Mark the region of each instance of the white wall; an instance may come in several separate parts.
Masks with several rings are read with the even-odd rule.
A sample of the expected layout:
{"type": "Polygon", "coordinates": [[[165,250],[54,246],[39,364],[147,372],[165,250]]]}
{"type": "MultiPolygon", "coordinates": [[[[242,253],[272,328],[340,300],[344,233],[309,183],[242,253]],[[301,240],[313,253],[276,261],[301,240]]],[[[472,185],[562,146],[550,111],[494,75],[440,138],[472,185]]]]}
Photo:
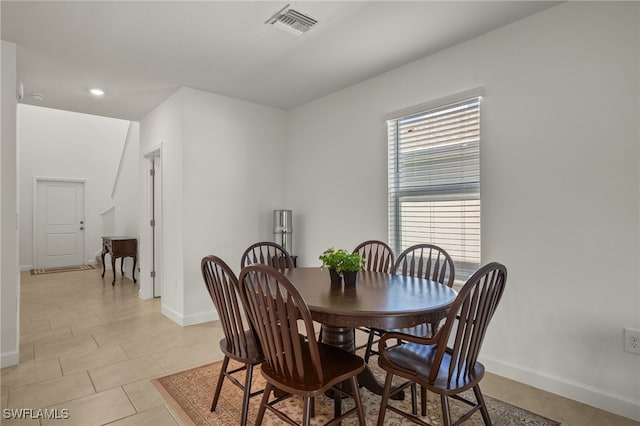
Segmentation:
{"type": "MultiPolygon", "coordinates": [[[[111,197],[115,207],[113,211],[113,235],[120,235],[134,237],[139,239],[139,217],[140,213],[139,204],[141,194],[140,175],[140,163],[139,123],[130,121],[123,148],[117,174],[111,197]]],[[[133,258],[127,257],[125,261],[125,275],[131,278],[133,258]]],[[[136,279],[140,274],[136,273],[136,279]]]]}
{"type": "Polygon", "coordinates": [[[95,254],[101,250],[102,220],[99,213],[112,204],[111,195],[119,162],[129,125],[129,121],[20,104],[19,109],[20,183],[20,264],[24,270],[34,266],[33,249],[33,195],[34,177],[81,179],[85,181],[85,258],[87,262],[95,262],[95,254]]]}
{"type": "MultiPolygon", "coordinates": [[[[161,257],[168,260],[162,262],[161,270],[162,292],[161,309],[164,314],[178,322],[184,315],[184,287],[182,282],[183,260],[183,207],[183,94],[179,90],[143,118],[140,123],[140,174],[147,177],[149,168],[148,161],[143,155],[149,151],[161,147],[162,155],[160,159],[162,174],[162,189],[161,212],[163,222],[159,231],[163,236],[163,246],[161,257]]],[[[148,213],[147,194],[143,193],[140,198],[140,232],[139,250],[141,254],[140,261],[140,291],[143,298],[153,298],[152,286],[149,278],[152,266],[150,255],[152,247],[148,224],[150,216],[148,213]]]]}
{"type": "MultiPolygon", "coordinates": [[[[223,258],[235,271],[239,271],[240,256],[246,247],[260,239],[271,239],[271,210],[281,207],[284,199],[285,151],[286,126],[284,112],[274,109],[209,93],[183,88],[158,107],[141,121],[141,148],[144,153],[156,145],[162,144],[162,183],[163,281],[162,311],[180,324],[186,325],[217,318],[205,289],[200,272],[200,260],[204,255],[215,254],[223,258]]],[[[143,239],[142,244],[148,246],[149,242],[143,239]]],[[[141,274],[145,276],[145,265],[141,274]]]]}
{"type": "Polygon", "coordinates": [[[17,196],[17,164],[16,159],[17,151],[16,116],[17,112],[16,93],[17,78],[16,65],[16,44],[1,41],[1,90],[0,94],[1,106],[0,172],[1,178],[0,215],[0,281],[0,316],[1,320],[0,353],[0,367],[4,367],[17,364],[19,357],[19,294],[17,216],[18,209],[17,196]]]}
{"type": "Polygon", "coordinates": [[[485,88],[481,117],[482,262],[502,261],[509,269],[507,289],[483,347],[484,360],[490,371],[640,420],[640,357],[623,351],[622,329],[626,326],[639,327],[640,278],[638,269],[640,220],[639,209],[639,22],[638,3],[568,2],[291,111],[290,121],[287,199],[290,207],[304,218],[296,224],[296,241],[302,265],[318,265],[317,256],[329,246],[351,248],[366,238],[387,238],[387,155],[385,114],[480,86],[485,88]]]}
{"type": "Polygon", "coordinates": [[[185,313],[192,322],[212,311],[212,305],[205,288],[200,270],[200,261],[204,255],[216,254],[226,261],[235,272],[239,274],[240,258],[246,248],[258,240],[272,240],[272,210],[283,207],[286,164],[286,130],[285,113],[275,109],[192,89],[183,89],[185,102],[184,151],[184,269],[185,313]]]}

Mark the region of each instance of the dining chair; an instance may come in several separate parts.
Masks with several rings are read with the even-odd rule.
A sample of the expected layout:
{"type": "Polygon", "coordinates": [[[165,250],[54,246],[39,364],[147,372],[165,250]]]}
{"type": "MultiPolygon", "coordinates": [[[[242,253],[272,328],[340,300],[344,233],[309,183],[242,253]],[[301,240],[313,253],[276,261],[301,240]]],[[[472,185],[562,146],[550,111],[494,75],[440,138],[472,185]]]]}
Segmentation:
{"type": "MultiPolygon", "coordinates": [[[[402,252],[395,261],[392,272],[404,276],[411,276],[430,280],[452,287],[455,279],[455,268],[451,256],[441,247],[431,244],[424,243],[411,246],[402,252]]],[[[400,330],[376,330],[376,334],[382,334],[389,331],[396,331],[422,337],[428,337],[434,334],[446,313],[444,311],[438,316],[433,318],[430,322],[419,324],[413,327],[400,330]]],[[[427,399],[426,388],[421,388],[421,414],[426,416],[427,406],[427,399]]],[[[365,353],[365,361],[367,362],[372,354],[379,354],[372,348],[373,339],[370,338],[365,353]]],[[[417,414],[415,403],[417,390],[415,384],[411,389],[413,412],[417,414]]]]}
{"type": "MultiPolygon", "coordinates": [[[[401,253],[396,260],[392,268],[391,273],[428,279],[452,287],[455,279],[455,269],[453,261],[449,254],[443,248],[430,244],[417,244],[408,248],[401,253]]],[[[414,334],[424,336],[433,334],[439,323],[442,318],[436,318],[430,323],[420,324],[410,329],[403,329],[403,333],[414,334]]],[[[370,337],[366,348],[364,358],[367,363],[372,354],[377,354],[372,345],[373,341],[373,337],[370,337]]],[[[376,333],[381,335],[384,330],[377,330],[376,333]]]]}
{"type": "MultiPolygon", "coordinates": [[[[440,283],[451,288],[455,280],[455,268],[454,263],[450,255],[441,247],[431,244],[418,244],[410,247],[401,253],[394,264],[393,273],[408,276],[423,278],[440,283]]],[[[423,336],[434,335],[440,322],[444,317],[444,313],[441,318],[437,318],[428,323],[418,325],[410,329],[404,329],[403,332],[416,335],[423,336]]]]}
{"type": "Polygon", "coordinates": [[[389,404],[390,395],[415,383],[431,391],[440,395],[444,426],[452,423],[448,397],[454,398],[472,407],[458,419],[455,424],[465,421],[479,409],[485,425],[491,425],[491,420],[479,384],[484,375],[484,366],[477,361],[487,329],[504,291],[507,273],[504,265],[494,262],[484,266],[471,276],[458,294],[442,326],[433,337],[422,337],[394,332],[385,333],[379,341],[379,366],[387,372],[377,425],[382,426],[388,409],[420,425],[428,425],[412,413],[405,412],[389,404]],[[391,386],[394,375],[408,380],[391,390],[391,386]],[[469,389],[473,389],[475,402],[460,394],[469,389]],[[400,339],[404,344],[387,347],[386,342],[391,339],[400,339]]]}
{"type": "MultiPolygon", "coordinates": [[[[392,271],[394,264],[394,255],[390,246],[382,241],[376,240],[369,240],[363,242],[356,246],[352,253],[359,253],[365,261],[364,268],[366,270],[387,273],[392,271]]],[[[372,352],[373,344],[377,342],[376,337],[380,337],[384,330],[365,327],[359,327],[356,329],[367,334],[368,340],[364,345],[356,346],[356,350],[365,348],[364,358],[367,363],[372,352]]]]}
{"type": "Polygon", "coordinates": [[[374,240],[368,240],[357,245],[353,251],[353,253],[358,253],[365,261],[364,269],[366,270],[389,273],[392,271],[394,263],[394,255],[390,246],[382,241],[374,240]]]}
{"type": "Polygon", "coordinates": [[[280,270],[290,269],[294,268],[294,263],[292,257],[284,247],[276,243],[264,241],[266,242],[257,242],[246,249],[241,258],[241,268],[254,264],[261,264],[270,266],[280,270]]]}
{"type": "Polygon", "coordinates": [[[295,421],[277,407],[278,403],[295,395],[303,398],[304,402],[301,425],[310,425],[311,410],[313,399],[331,390],[334,396],[335,418],[329,423],[335,424],[355,412],[361,426],[365,426],[364,411],[360,397],[357,375],[364,370],[365,364],[362,358],[338,348],[318,342],[314,339],[305,339],[304,336],[313,333],[313,321],[308,307],[296,288],[280,271],[265,265],[254,265],[243,268],[239,278],[240,290],[247,314],[254,326],[265,355],[265,360],[261,366],[261,372],[267,383],[256,419],[256,425],[260,425],[267,409],[284,422],[295,425],[295,421]],[[354,399],[355,407],[341,414],[341,397],[347,395],[354,399]],[[277,390],[273,400],[268,400],[272,390],[277,390]],[[341,383],[348,380],[347,385],[341,383]]]}
{"type": "Polygon", "coordinates": [[[240,424],[244,426],[247,422],[247,416],[250,397],[260,394],[263,390],[251,393],[251,384],[254,366],[263,362],[264,358],[254,332],[247,319],[243,318],[238,290],[238,282],[234,273],[224,261],[216,256],[205,256],[201,262],[202,274],[209,294],[218,313],[225,337],[220,341],[219,345],[224,357],[217,383],[211,407],[212,413],[216,409],[224,378],[226,378],[244,391],[240,424]],[[233,375],[241,371],[246,371],[244,384],[240,383],[233,375]],[[242,366],[228,371],[230,359],[240,362],[242,366]]]}
{"type": "Polygon", "coordinates": [[[424,278],[444,284],[450,287],[454,284],[455,270],[453,261],[450,255],[442,248],[432,244],[417,244],[408,248],[399,255],[393,267],[393,273],[405,276],[410,276],[424,278]]]}

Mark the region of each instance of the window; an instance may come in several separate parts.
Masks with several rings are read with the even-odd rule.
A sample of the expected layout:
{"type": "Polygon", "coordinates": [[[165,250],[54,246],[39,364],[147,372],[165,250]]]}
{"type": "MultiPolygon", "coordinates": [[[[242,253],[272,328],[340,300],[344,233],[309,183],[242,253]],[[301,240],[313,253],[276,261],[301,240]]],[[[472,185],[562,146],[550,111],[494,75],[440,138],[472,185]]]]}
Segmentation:
{"type": "Polygon", "coordinates": [[[480,98],[476,91],[475,96],[467,96],[455,102],[449,100],[434,106],[387,120],[389,171],[388,175],[389,205],[389,241],[396,254],[415,244],[426,243],[438,245],[447,251],[454,260],[456,271],[456,280],[463,282],[480,267],[480,188],[479,157],[480,135],[480,98]]]}

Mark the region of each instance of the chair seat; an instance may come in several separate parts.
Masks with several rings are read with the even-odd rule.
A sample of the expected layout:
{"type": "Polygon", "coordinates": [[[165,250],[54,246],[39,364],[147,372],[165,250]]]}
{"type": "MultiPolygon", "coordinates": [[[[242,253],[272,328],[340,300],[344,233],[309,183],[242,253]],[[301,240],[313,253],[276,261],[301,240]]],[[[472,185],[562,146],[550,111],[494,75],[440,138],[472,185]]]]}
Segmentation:
{"type": "Polygon", "coordinates": [[[396,329],[392,329],[386,332],[397,332],[414,336],[421,337],[432,337],[432,328],[430,323],[423,323],[412,327],[406,328],[396,329]]]}
{"type": "Polygon", "coordinates": [[[233,345],[225,338],[221,339],[219,343],[220,348],[223,353],[230,358],[245,363],[257,364],[265,360],[260,347],[256,341],[253,334],[250,330],[246,330],[244,333],[246,340],[246,347],[237,343],[233,345]]]}
{"type": "Polygon", "coordinates": [[[410,335],[418,337],[423,337],[425,338],[433,336],[438,329],[441,321],[446,318],[448,311],[441,311],[431,316],[430,322],[423,323],[410,327],[397,329],[383,330],[380,332],[396,332],[410,335]],[[435,324],[435,330],[433,329],[435,324]]]}
{"type": "MultiPolygon", "coordinates": [[[[370,343],[375,343],[374,336],[381,336],[385,333],[394,332],[425,338],[430,337],[435,333],[432,332],[433,328],[432,323],[422,323],[412,327],[394,329],[386,330],[374,328],[369,329],[372,334],[369,339],[370,343]]],[[[367,347],[367,350],[365,354],[365,360],[367,363],[371,354],[378,354],[378,351],[374,350],[372,346],[368,343],[355,349],[359,349],[363,347],[367,347]]],[[[438,323],[444,317],[447,315],[441,315],[443,316],[438,318],[438,323]]]]}
{"type": "Polygon", "coordinates": [[[474,368],[468,375],[462,375],[456,380],[448,381],[449,369],[451,362],[451,356],[450,352],[445,352],[436,379],[433,384],[429,383],[429,377],[436,351],[438,345],[424,345],[412,343],[405,343],[401,345],[391,348],[386,351],[388,357],[394,364],[387,363],[384,358],[379,358],[379,364],[381,368],[393,371],[393,374],[409,379],[431,390],[437,390],[439,394],[455,394],[477,385],[484,375],[484,366],[477,360],[474,368]]]}
{"type": "MultiPolygon", "coordinates": [[[[318,343],[318,349],[324,377],[322,382],[300,381],[292,381],[288,380],[270,368],[266,362],[261,365],[261,371],[265,379],[273,383],[275,387],[288,393],[302,395],[300,394],[315,396],[323,393],[336,384],[350,378],[356,371],[357,375],[365,369],[365,364],[363,359],[355,355],[332,346],[321,343],[318,343]]],[[[304,377],[314,377],[311,373],[314,369],[311,363],[311,357],[307,350],[303,347],[302,356],[297,361],[302,361],[305,372],[304,377]]]]}

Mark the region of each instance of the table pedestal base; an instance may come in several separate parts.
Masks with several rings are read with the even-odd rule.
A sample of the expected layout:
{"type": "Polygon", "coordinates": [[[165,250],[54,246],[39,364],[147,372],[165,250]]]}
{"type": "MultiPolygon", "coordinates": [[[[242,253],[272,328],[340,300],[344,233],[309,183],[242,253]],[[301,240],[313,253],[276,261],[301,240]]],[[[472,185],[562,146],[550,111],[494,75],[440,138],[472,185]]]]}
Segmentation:
{"type": "MultiPolygon", "coordinates": [[[[351,353],[355,353],[355,340],[354,329],[350,327],[335,327],[323,325],[322,334],[322,342],[329,345],[334,346],[351,353]]],[[[364,371],[358,375],[358,379],[359,385],[366,388],[377,395],[382,395],[384,388],[382,384],[377,381],[374,375],[367,365],[364,371]]],[[[404,400],[404,392],[399,392],[390,397],[395,400],[404,400]]]]}

